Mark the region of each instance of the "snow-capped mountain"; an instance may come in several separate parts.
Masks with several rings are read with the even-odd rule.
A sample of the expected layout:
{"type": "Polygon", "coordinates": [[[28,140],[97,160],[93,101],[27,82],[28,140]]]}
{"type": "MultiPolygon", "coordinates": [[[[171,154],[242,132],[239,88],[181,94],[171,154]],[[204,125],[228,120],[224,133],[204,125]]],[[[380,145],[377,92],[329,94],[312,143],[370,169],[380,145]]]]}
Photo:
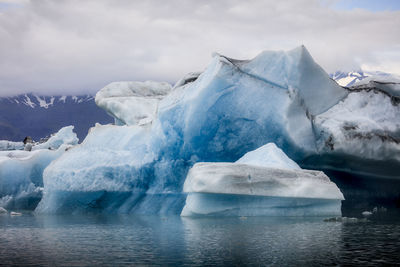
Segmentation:
{"type": "Polygon", "coordinates": [[[394,75],[387,73],[378,71],[372,72],[370,72],[359,70],[355,71],[351,71],[349,72],[337,71],[329,76],[339,84],[339,85],[347,87],[351,86],[362,80],[363,80],[369,77],[389,77],[394,75]]]}
{"type": "Polygon", "coordinates": [[[94,96],[89,95],[69,96],[65,95],[61,96],[43,96],[30,93],[9,97],[0,97],[0,140],[22,141],[24,137],[30,135],[35,141],[56,132],[61,128],[67,125],[74,125],[78,138],[82,141],[86,135],[90,127],[94,126],[96,122],[104,124],[112,122],[112,118],[106,114],[103,110],[97,107],[94,101],[94,96]]]}
{"type": "Polygon", "coordinates": [[[35,107],[47,109],[52,106],[56,105],[59,103],[65,103],[69,102],[74,103],[80,103],[93,101],[94,97],[90,95],[76,96],[65,96],[67,95],[59,96],[41,96],[34,94],[23,94],[18,96],[10,97],[3,97],[7,100],[12,103],[23,104],[32,108],[37,108],[35,107]]]}

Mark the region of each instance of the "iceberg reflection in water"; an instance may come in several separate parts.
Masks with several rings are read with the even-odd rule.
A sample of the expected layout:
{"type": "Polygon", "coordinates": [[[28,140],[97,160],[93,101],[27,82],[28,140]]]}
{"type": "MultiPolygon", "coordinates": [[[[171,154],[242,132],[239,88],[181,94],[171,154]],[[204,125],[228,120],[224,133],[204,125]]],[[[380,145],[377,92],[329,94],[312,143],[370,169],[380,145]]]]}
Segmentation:
{"type": "Polygon", "coordinates": [[[98,265],[108,266],[133,265],[219,265],[324,265],[376,263],[383,264],[397,264],[400,260],[400,256],[397,252],[400,245],[400,223],[334,223],[323,222],[323,218],[302,218],[292,217],[278,218],[258,217],[192,218],[148,216],[36,216],[25,215],[16,217],[0,216],[0,226],[2,230],[0,242],[0,263],[7,265],[98,265]]]}

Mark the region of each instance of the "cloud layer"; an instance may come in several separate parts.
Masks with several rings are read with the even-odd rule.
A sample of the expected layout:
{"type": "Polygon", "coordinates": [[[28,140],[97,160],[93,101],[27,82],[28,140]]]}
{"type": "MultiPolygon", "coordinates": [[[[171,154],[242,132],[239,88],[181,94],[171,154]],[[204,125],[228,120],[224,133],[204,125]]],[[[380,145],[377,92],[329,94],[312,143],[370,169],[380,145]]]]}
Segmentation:
{"type": "Polygon", "coordinates": [[[95,92],[108,83],[117,80],[159,80],[173,82],[186,73],[204,69],[209,61],[211,53],[215,51],[239,59],[251,58],[263,50],[286,50],[304,44],[318,63],[329,72],[339,69],[347,70],[363,66],[391,72],[400,73],[400,11],[386,11],[374,12],[361,9],[337,10],[333,8],[335,1],[324,0],[270,1],[261,0],[239,1],[186,1],[174,0],[170,1],[154,0],[141,1],[119,0],[58,1],[42,0],[20,0],[12,5],[0,0],[0,96],[27,92],[69,94],[95,92]]]}

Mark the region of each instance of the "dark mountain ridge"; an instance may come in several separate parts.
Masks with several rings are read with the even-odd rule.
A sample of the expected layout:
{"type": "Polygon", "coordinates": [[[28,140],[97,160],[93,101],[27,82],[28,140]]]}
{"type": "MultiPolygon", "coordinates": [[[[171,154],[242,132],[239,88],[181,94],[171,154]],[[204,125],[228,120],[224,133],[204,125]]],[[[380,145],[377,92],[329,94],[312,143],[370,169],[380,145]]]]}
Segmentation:
{"type": "Polygon", "coordinates": [[[93,126],[97,123],[106,124],[114,121],[104,110],[96,106],[93,95],[63,96],[46,96],[31,93],[8,97],[0,97],[0,140],[21,141],[27,136],[31,136],[35,141],[56,132],[61,128],[68,125],[73,125],[80,141],[84,139],[87,134],[89,128],[93,126]]]}

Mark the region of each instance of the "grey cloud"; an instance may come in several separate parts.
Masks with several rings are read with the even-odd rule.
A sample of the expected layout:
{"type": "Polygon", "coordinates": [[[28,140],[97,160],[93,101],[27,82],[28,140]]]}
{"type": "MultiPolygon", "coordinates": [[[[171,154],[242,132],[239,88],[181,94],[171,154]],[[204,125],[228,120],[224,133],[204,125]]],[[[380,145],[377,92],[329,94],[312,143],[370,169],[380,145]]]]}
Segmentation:
{"type": "Polygon", "coordinates": [[[78,93],[95,92],[109,82],[119,80],[164,80],[172,82],[187,72],[205,69],[213,51],[239,58],[251,58],[263,50],[270,49],[287,50],[304,43],[319,64],[328,71],[355,68],[362,64],[372,66],[391,66],[388,70],[399,71],[400,12],[372,12],[364,10],[341,11],[331,8],[330,1],[307,0],[291,1],[265,1],[261,0],[241,1],[158,1],[98,0],[80,1],[20,0],[20,7],[0,10],[0,95],[5,95],[33,91],[40,93],[78,93]]]}

